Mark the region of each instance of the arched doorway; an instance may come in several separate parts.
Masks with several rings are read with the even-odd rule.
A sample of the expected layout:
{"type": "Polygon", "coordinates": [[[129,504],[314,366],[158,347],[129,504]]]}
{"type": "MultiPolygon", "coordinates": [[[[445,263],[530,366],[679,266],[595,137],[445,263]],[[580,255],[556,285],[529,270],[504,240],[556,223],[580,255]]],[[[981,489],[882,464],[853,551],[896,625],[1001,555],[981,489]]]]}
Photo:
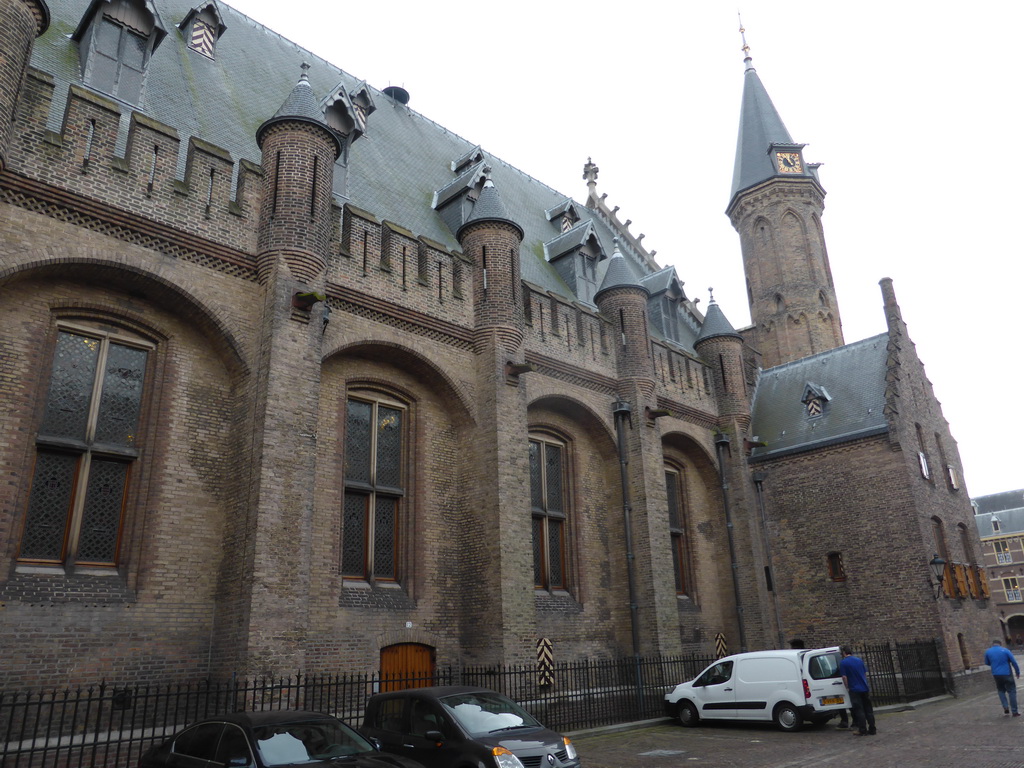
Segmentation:
{"type": "Polygon", "coordinates": [[[382,648],[380,654],[380,691],[400,690],[407,688],[425,687],[433,685],[435,681],[435,649],[427,645],[416,643],[399,643],[382,648]]]}

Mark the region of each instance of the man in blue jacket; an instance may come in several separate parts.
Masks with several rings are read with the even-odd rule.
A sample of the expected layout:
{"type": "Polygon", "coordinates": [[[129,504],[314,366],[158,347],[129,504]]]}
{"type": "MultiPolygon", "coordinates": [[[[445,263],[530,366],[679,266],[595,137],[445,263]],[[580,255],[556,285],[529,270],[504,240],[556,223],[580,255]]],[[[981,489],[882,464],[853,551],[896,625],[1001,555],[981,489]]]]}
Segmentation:
{"type": "Polygon", "coordinates": [[[1004,714],[1010,714],[1012,709],[1012,717],[1019,717],[1017,698],[1016,684],[1014,673],[1019,680],[1020,674],[1020,668],[1012,652],[1002,646],[1001,640],[995,639],[985,654],[984,663],[990,666],[1004,714]]]}
{"type": "Polygon", "coordinates": [[[839,669],[850,696],[853,720],[856,727],[854,734],[860,736],[877,734],[865,665],[861,659],[853,654],[852,649],[848,646],[842,646],[841,651],[843,657],[839,665],[839,669]]]}

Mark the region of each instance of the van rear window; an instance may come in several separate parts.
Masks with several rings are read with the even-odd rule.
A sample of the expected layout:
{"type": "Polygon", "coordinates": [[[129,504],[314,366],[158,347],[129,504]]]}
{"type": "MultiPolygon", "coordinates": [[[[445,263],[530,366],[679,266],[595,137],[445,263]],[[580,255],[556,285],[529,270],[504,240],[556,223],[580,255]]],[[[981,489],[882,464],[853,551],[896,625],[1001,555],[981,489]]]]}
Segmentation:
{"type": "Polygon", "coordinates": [[[831,653],[816,655],[810,658],[808,664],[808,670],[811,678],[817,680],[840,677],[839,668],[839,663],[842,655],[838,652],[831,652],[831,653]]]}

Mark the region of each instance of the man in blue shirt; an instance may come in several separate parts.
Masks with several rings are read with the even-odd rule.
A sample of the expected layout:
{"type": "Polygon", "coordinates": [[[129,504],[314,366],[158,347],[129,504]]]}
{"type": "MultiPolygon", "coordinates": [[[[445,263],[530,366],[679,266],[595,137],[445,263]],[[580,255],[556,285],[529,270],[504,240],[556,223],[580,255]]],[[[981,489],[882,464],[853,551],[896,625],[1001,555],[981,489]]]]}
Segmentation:
{"type": "Polygon", "coordinates": [[[1010,714],[1012,709],[1012,717],[1019,717],[1017,698],[1016,683],[1014,677],[1020,678],[1020,668],[1012,652],[1003,647],[1000,640],[995,639],[985,654],[984,663],[990,666],[1004,714],[1010,714]]]}
{"type": "Polygon", "coordinates": [[[839,665],[839,669],[850,696],[853,721],[856,727],[853,733],[858,736],[873,735],[877,733],[866,672],[866,668],[862,660],[858,657],[853,655],[852,649],[848,646],[843,646],[841,650],[843,657],[839,665]]]}

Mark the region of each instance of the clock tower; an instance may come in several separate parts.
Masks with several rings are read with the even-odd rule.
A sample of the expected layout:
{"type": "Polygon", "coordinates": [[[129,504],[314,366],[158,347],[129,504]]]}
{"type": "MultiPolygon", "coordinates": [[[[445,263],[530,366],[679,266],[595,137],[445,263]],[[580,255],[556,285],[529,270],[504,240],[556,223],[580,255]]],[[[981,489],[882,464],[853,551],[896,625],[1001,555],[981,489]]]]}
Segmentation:
{"type": "Polygon", "coordinates": [[[765,369],[843,345],[841,322],[821,222],[825,192],[818,179],[818,165],[805,163],[802,144],[794,143],[753,67],[748,48],[744,45],[746,68],[736,157],[730,202],[726,212],[740,236],[754,336],[748,339],[761,353],[765,369]]]}

